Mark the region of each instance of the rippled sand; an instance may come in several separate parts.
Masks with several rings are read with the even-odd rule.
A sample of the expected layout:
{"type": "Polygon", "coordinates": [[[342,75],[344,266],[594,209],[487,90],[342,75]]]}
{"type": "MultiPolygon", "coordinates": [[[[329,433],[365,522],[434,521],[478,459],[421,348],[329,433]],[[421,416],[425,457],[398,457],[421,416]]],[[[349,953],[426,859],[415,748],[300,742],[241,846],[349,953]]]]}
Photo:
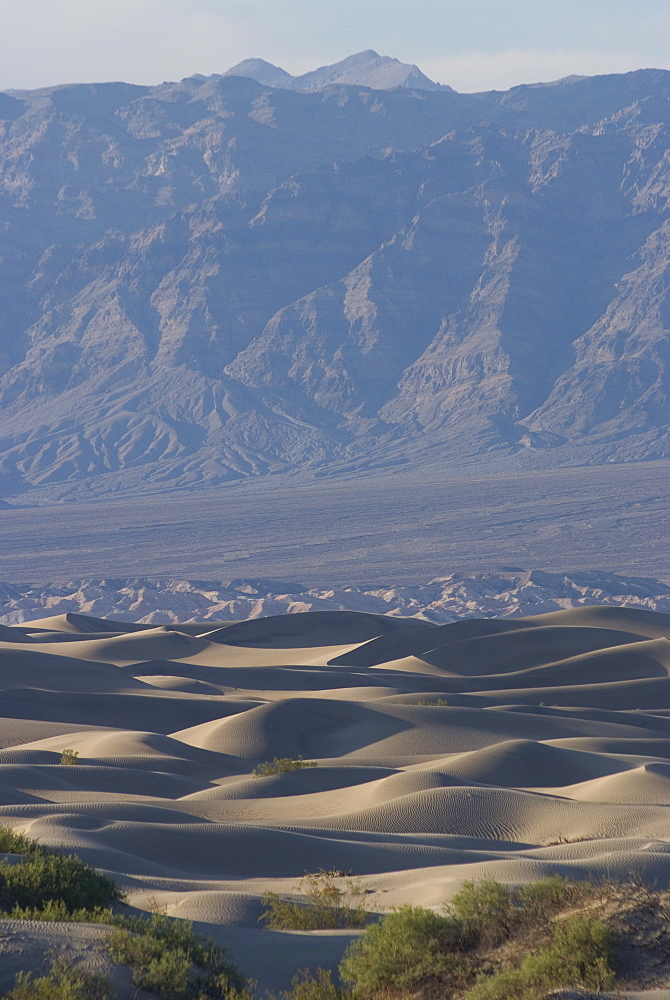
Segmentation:
{"type": "MultiPolygon", "coordinates": [[[[351,936],[348,932],[279,933],[263,929],[258,922],[264,891],[294,892],[303,873],[323,868],[360,875],[370,907],[380,911],[405,902],[438,907],[455,893],[464,879],[494,877],[507,882],[525,882],[554,871],[579,877],[638,875],[668,887],[670,878],[670,615],[624,608],[589,607],[526,618],[463,621],[445,625],[357,612],[313,612],[231,623],[151,627],[70,614],[0,629],[0,821],[52,845],[75,851],[122,883],[133,904],[187,918],[228,946],[237,964],[264,987],[283,988],[301,967],[336,965],[351,936]],[[263,760],[301,754],[319,767],[258,779],[251,772],[263,760]],[[61,767],[59,754],[67,747],[79,752],[80,766],[61,767]],[[447,708],[417,702],[447,699],[447,708]]],[[[36,928],[3,923],[1,988],[10,985],[14,972],[66,939],[95,958],[101,928],[36,928]]]]}

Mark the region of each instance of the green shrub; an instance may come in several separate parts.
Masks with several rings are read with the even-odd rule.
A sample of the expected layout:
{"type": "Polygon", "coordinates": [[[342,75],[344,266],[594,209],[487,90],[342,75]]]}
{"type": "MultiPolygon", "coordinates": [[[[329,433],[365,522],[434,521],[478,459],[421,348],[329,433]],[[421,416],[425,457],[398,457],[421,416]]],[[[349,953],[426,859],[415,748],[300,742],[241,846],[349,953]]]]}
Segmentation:
{"type": "MultiPolygon", "coordinates": [[[[254,1000],[251,985],[227,959],[226,952],[211,940],[194,934],[190,921],[170,920],[165,914],[158,914],[149,919],[142,916],[123,916],[101,908],[69,910],[63,901],[46,901],[42,907],[28,908],[16,907],[6,915],[14,919],[104,923],[116,928],[105,941],[112,960],[132,966],[134,985],[167,1000],[254,1000]]],[[[46,991],[44,1000],[61,1000],[61,994],[46,991]]],[[[41,1000],[43,993],[27,993],[25,1000],[41,1000]]],[[[24,1000],[24,994],[12,995],[12,1000],[24,1000]]],[[[63,993],[62,1000],[71,1000],[70,993],[63,993]]],[[[73,993],[72,1000],[79,1000],[80,993],[73,993]]],[[[88,1000],[88,994],[81,993],[82,1000],[88,1000]]],[[[92,994],[93,1000],[97,1000],[97,994],[92,994]]]]}
{"type": "Polygon", "coordinates": [[[193,965],[184,953],[167,951],[152,957],[144,964],[137,967],[136,973],[133,977],[134,984],[140,988],[166,998],[179,998],[188,996],[189,990],[189,973],[193,965]]]}
{"type": "Polygon", "coordinates": [[[317,767],[317,761],[305,761],[301,755],[297,758],[274,758],[273,762],[267,761],[262,763],[255,768],[252,773],[254,777],[272,776],[277,774],[281,774],[306,768],[317,767]]]}
{"type": "Polygon", "coordinates": [[[527,956],[517,970],[500,972],[480,981],[465,995],[465,1000],[536,1000],[542,993],[563,989],[580,988],[598,993],[614,986],[613,955],[613,936],[610,930],[597,921],[585,915],[578,915],[565,920],[555,927],[552,943],[536,954],[527,956]]]}
{"type": "Polygon", "coordinates": [[[148,920],[140,919],[119,928],[109,935],[106,944],[113,960],[130,965],[133,973],[133,983],[139,988],[154,992],[157,996],[169,1000],[252,1000],[252,994],[242,975],[229,962],[225,951],[211,941],[193,933],[191,922],[170,919],[163,914],[157,914],[148,920]]]}
{"type": "Polygon", "coordinates": [[[472,939],[472,943],[495,944],[509,936],[516,919],[515,895],[512,890],[491,879],[485,879],[478,882],[466,881],[459,892],[446,907],[446,912],[454,917],[462,925],[466,938],[472,939]]]}
{"type": "Polygon", "coordinates": [[[613,962],[614,958],[614,937],[612,931],[597,920],[583,914],[570,917],[556,926],[552,946],[540,956],[530,956],[526,961],[531,969],[535,960],[535,974],[546,982],[550,982],[553,990],[555,982],[560,988],[577,985],[589,990],[600,992],[613,986],[614,980],[613,962]]]}
{"type": "Polygon", "coordinates": [[[78,765],[81,763],[79,759],[79,752],[72,749],[64,749],[61,753],[60,764],[67,766],[78,765]]]}
{"type": "Polygon", "coordinates": [[[0,909],[4,912],[15,909],[22,919],[38,919],[37,912],[44,914],[43,919],[55,919],[53,907],[57,907],[59,913],[100,908],[108,903],[124,899],[123,894],[114,882],[73,855],[65,856],[7,828],[0,828],[0,853],[18,854],[24,857],[18,864],[10,864],[7,860],[0,862],[0,909]],[[23,917],[24,911],[33,915],[23,917]]]}
{"type": "Polygon", "coordinates": [[[545,919],[562,907],[577,902],[595,888],[590,882],[577,882],[569,878],[554,875],[536,881],[520,887],[516,893],[519,907],[526,918],[535,919],[545,919]]]}
{"type": "Polygon", "coordinates": [[[475,987],[466,993],[464,1000],[541,1000],[537,986],[527,981],[523,973],[519,970],[506,970],[495,973],[487,978],[481,978],[475,987]]]}
{"type": "Polygon", "coordinates": [[[108,1000],[112,996],[109,984],[104,977],[76,970],[70,967],[64,958],[57,958],[47,975],[34,979],[30,973],[19,973],[13,989],[5,995],[5,1000],[108,1000]]]}
{"type": "MultiPolygon", "coordinates": [[[[52,852],[23,836],[0,828],[0,848],[3,853],[22,853],[27,858],[18,864],[0,863],[0,904],[3,914],[14,919],[55,921],[82,921],[110,924],[116,928],[107,938],[107,946],[113,960],[131,965],[135,985],[167,1000],[253,1000],[251,987],[237,969],[228,962],[225,951],[210,940],[194,934],[190,922],[170,920],[161,913],[150,918],[121,916],[104,907],[105,903],[123,899],[123,894],[112,880],[88,866],[75,856],[65,856],[52,852]]],[[[104,980],[74,971],[59,960],[48,975],[37,980],[26,974],[20,974],[9,998],[13,1000],[106,1000],[110,993],[104,980]]]]}
{"type": "Polygon", "coordinates": [[[281,991],[280,996],[281,1000],[346,1000],[351,997],[349,991],[340,989],[333,983],[330,971],[318,968],[314,974],[309,970],[303,970],[293,977],[290,990],[281,991]]]}
{"type": "Polygon", "coordinates": [[[114,914],[111,909],[98,907],[69,910],[62,900],[47,900],[42,906],[22,907],[15,905],[10,911],[0,911],[0,916],[16,920],[55,922],[82,922],[106,924],[116,924],[127,919],[114,914]]]}
{"type": "Polygon", "coordinates": [[[378,923],[368,925],[363,936],[349,946],[340,965],[340,977],[354,988],[354,992],[367,996],[386,991],[414,991],[431,983],[439,983],[445,993],[448,985],[452,990],[466,983],[469,977],[469,965],[467,956],[460,952],[461,929],[456,920],[416,906],[405,905],[385,915],[378,923]]]}
{"type": "Polygon", "coordinates": [[[516,888],[504,886],[492,879],[464,883],[461,890],[445,908],[446,912],[456,918],[463,926],[464,936],[471,944],[494,945],[509,937],[520,924],[548,920],[557,910],[584,898],[585,893],[593,889],[592,883],[581,883],[556,875],[516,888]]]}
{"type": "Polygon", "coordinates": [[[445,698],[439,697],[438,699],[432,700],[424,698],[419,699],[416,704],[421,706],[444,707],[449,707],[449,703],[445,698]]]}
{"type": "Polygon", "coordinates": [[[29,838],[22,834],[5,827],[0,827],[0,853],[15,854],[43,854],[47,851],[39,845],[37,841],[29,838]]]}
{"type": "Polygon", "coordinates": [[[26,861],[13,865],[6,862],[0,864],[0,905],[4,911],[14,907],[25,908],[39,908],[51,901],[60,901],[68,910],[91,909],[122,898],[122,893],[113,881],[72,855],[66,856],[47,854],[28,857],[26,861]]]}
{"type": "MultiPolygon", "coordinates": [[[[580,987],[598,992],[614,985],[612,932],[592,918],[581,915],[551,923],[559,910],[583,899],[592,886],[553,876],[515,890],[490,879],[465,883],[441,916],[416,906],[404,906],[385,915],[380,922],[367,927],[364,935],[348,947],[340,966],[341,978],[353,987],[354,994],[364,998],[414,993],[422,997],[438,996],[446,1000],[456,995],[467,1000],[537,1000],[551,990],[580,987]],[[522,934],[532,925],[534,942],[547,942],[539,952],[528,955],[528,938],[521,937],[515,946],[525,957],[518,968],[500,971],[473,982],[487,950],[518,933],[522,934]]],[[[508,962],[513,952],[506,951],[508,962]]]]}
{"type": "Polygon", "coordinates": [[[332,874],[322,871],[306,875],[299,887],[306,897],[306,903],[295,902],[283,899],[276,893],[266,893],[262,898],[263,905],[267,908],[259,919],[267,924],[268,928],[274,930],[296,929],[305,930],[348,928],[360,928],[370,921],[370,914],[360,904],[360,900],[365,891],[358,885],[350,881],[345,892],[336,885],[332,874]],[[347,897],[351,898],[354,904],[347,902],[347,897]]]}
{"type": "Polygon", "coordinates": [[[256,1000],[255,989],[256,983],[251,980],[244,981],[242,985],[239,985],[240,979],[237,971],[232,975],[225,973],[218,973],[209,972],[205,986],[201,985],[196,1000],[256,1000]]]}

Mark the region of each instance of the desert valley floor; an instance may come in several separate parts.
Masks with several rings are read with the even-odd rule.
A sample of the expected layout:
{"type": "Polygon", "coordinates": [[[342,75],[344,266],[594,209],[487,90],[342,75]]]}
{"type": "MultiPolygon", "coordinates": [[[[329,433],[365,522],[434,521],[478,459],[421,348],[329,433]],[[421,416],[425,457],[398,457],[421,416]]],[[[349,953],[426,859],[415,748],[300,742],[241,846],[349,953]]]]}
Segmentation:
{"type": "Polygon", "coordinates": [[[205,580],[246,578],[300,581],[309,586],[411,585],[454,571],[490,570],[505,565],[540,568],[554,572],[608,570],[623,574],[653,576],[670,584],[670,461],[541,470],[494,465],[494,457],[485,472],[472,470],[468,476],[451,473],[448,465],[320,480],[281,475],[229,484],[216,490],[143,493],[133,497],[59,501],[49,490],[28,494],[19,505],[0,505],[0,580],[19,584],[78,578],[181,577],[205,580]]]}
{"type": "MultiPolygon", "coordinates": [[[[304,966],[335,967],[353,932],[278,932],[258,925],[263,892],[294,893],[303,874],[322,869],[354,874],[365,885],[367,907],[380,912],[407,901],[436,908],[453,895],[463,880],[491,876],[506,882],[526,882],[552,872],[581,877],[641,877],[665,888],[670,876],[670,616],[637,608],[583,607],[528,618],[474,619],[436,626],[417,619],[336,611],[286,615],[234,623],[152,627],[69,614],[0,628],[0,676],[3,688],[0,763],[0,821],[51,845],[68,848],[118,879],[134,905],[190,919],[229,948],[237,964],[263,988],[282,988],[304,966]],[[302,755],[319,766],[276,776],[255,778],[252,769],[267,759],[302,755]],[[80,766],[61,767],[60,754],[66,748],[79,752],[80,766]]],[[[4,923],[0,927],[0,989],[8,988],[17,969],[34,966],[50,948],[65,948],[102,967],[101,927],[4,923]]]]}

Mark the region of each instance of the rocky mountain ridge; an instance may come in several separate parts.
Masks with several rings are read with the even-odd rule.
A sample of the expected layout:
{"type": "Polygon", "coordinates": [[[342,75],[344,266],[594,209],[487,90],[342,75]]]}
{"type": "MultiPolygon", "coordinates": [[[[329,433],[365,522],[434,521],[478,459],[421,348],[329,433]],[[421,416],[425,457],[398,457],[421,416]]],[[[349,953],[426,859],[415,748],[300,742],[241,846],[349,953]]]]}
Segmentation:
{"type": "Polygon", "coordinates": [[[457,470],[514,463],[536,468],[670,457],[668,288],[670,72],[649,70],[476,95],[403,88],[386,91],[339,83],[306,92],[269,87],[242,76],[196,77],[152,88],[123,84],[79,85],[0,97],[0,495],[17,497],[40,489],[53,499],[116,495],[130,489],[190,489],[243,477],[295,471],[319,476],[421,462],[457,470]]]}
{"type": "Polygon", "coordinates": [[[200,581],[143,579],[74,581],[41,586],[0,583],[0,624],[10,625],[66,614],[78,614],[152,625],[196,621],[227,621],[309,611],[342,610],[415,617],[438,624],[466,618],[499,617],[542,614],[573,607],[593,605],[624,606],[670,613],[670,587],[656,580],[594,571],[567,575],[509,568],[486,573],[452,574],[415,587],[378,586],[337,588],[309,588],[299,583],[273,580],[200,581]]]}
{"type": "Polygon", "coordinates": [[[377,90],[391,90],[399,88],[434,91],[446,90],[453,91],[451,87],[436,83],[428,78],[416,65],[403,63],[396,59],[380,55],[372,49],[348,57],[334,64],[317,69],[298,76],[293,76],[282,69],[262,59],[252,59],[246,60],[229,69],[224,75],[249,77],[264,85],[285,89],[307,92],[320,89],[335,84],[343,84],[367,87],[377,90]]]}

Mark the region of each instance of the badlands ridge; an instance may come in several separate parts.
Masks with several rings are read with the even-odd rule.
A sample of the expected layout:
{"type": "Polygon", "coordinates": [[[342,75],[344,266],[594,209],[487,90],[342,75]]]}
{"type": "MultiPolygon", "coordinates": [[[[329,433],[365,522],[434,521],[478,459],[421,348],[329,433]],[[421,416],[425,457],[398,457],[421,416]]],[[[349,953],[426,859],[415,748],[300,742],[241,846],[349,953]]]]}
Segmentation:
{"type": "MultiPolygon", "coordinates": [[[[264,989],[285,987],[297,969],[335,966],[354,931],[279,932],[258,925],[263,892],[294,894],[304,873],[324,869],[357,875],[367,891],[366,905],[379,913],[406,901],[438,909],[466,879],[492,878],[520,884],[554,872],[578,878],[641,878],[665,888],[670,884],[670,616],[641,607],[583,606],[542,615],[463,620],[441,625],[414,618],[346,611],[315,611],[240,621],[158,625],[119,622],[73,613],[0,627],[0,675],[3,689],[0,752],[0,822],[50,845],[66,848],[115,877],[137,908],[164,907],[172,916],[188,918],[229,948],[235,962],[264,989]],[[258,779],[251,773],[263,760],[301,755],[319,766],[258,779]],[[61,767],[60,755],[66,747],[79,753],[80,766],[61,767]]],[[[4,923],[0,927],[0,989],[8,989],[18,968],[37,967],[49,949],[63,949],[96,968],[103,968],[102,927],[4,923]]]]}
{"type": "Polygon", "coordinates": [[[434,579],[424,585],[406,586],[388,585],[317,587],[302,583],[258,578],[226,581],[142,578],[78,580],[47,585],[14,585],[0,582],[0,623],[11,625],[70,612],[144,624],[232,621],[299,612],[345,610],[404,617],[416,617],[436,625],[467,618],[515,616],[552,612],[578,606],[603,605],[629,606],[670,613],[670,585],[649,577],[626,576],[602,571],[574,572],[567,574],[509,567],[489,572],[454,573],[434,579]]]}

